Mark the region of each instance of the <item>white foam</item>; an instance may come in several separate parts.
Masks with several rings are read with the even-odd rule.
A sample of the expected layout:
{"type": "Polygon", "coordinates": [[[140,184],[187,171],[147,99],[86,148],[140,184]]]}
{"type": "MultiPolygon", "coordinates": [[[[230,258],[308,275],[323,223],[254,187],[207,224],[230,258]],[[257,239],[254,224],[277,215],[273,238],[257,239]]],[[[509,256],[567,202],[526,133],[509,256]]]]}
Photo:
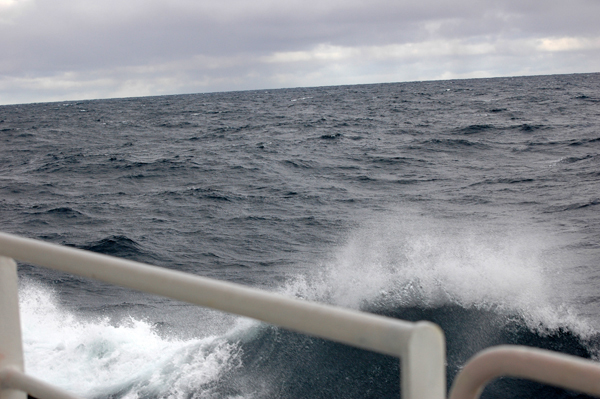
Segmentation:
{"type": "Polygon", "coordinates": [[[578,334],[587,335],[593,332],[587,322],[578,317],[573,309],[565,305],[566,301],[561,297],[560,282],[554,281],[565,257],[555,257],[555,239],[547,233],[527,228],[517,222],[485,227],[468,221],[453,221],[435,220],[416,213],[402,213],[371,220],[351,234],[346,241],[320,269],[311,275],[293,278],[284,289],[285,293],[314,300],[325,301],[345,307],[358,308],[365,303],[387,302],[394,306],[438,307],[448,304],[457,304],[464,307],[484,308],[521,316],[534,328],[540,330],[567,327],[578,334]]]}
{"type": "Polygon", "coordinates": [[[176,399],[189,397],[190,392],[195,392],[197,397],[209,397],[221,375],[241,365],[239,347],[223,338],[213,337],[200,339],[182,340],[171,338],[161,338],[147,322],[130,318],[117,325],[113,325],[106,319],[84,320],[67,311],[57,304],[56,296],[49,288],[26,281],[20,289],[20,300],[26,370],[32,375],[84,397],[105,396],[119,392],[130,398],[151,395],[176,399]]]}

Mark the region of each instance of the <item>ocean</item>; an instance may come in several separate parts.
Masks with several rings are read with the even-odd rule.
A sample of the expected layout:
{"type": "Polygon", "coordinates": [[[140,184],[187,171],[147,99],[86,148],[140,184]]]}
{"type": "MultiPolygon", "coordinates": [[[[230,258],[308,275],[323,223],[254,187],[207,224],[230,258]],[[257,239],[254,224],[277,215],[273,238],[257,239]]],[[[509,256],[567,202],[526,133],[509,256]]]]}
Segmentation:
{"type": "MultiPolygon", "coordinates": [[[[600,74],[559,75],[267,90],[0,106],[0,231],[112,255],[311,300],[411,320],[430,320],[442,326],[447,338],[449,383],[472,354],[497,344],[530,345],[597,360],[600,347],[600,74]]],[[[28,265],[20,264],[20,297],[26,370],[31,374],[89,399],[306,398],[399,398],[399,360],[287,331],[269,325],[28,265]]],[[[584,396],[522,380],[504,378],[491,383],[482,398],[571,398],[584,396]]]]}

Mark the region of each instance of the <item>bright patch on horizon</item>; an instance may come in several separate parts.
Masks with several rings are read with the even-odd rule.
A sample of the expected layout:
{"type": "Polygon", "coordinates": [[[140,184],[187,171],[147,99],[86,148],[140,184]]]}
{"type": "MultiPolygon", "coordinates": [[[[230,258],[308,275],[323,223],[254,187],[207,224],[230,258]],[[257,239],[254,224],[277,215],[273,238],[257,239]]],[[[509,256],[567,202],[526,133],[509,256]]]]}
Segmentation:
{"type": "Polygon", "coordinates": [[[565,37],[561,38],[547,38],[541,39],[537,47],[539,50],[552,52],[565,51],[600,48],[600,38],[584,38],[565,37]]]}
{"type": "Polygon", "coordinates": [[[261,59],[267,63],[286,63],[316,61],[339,61],[351,58],[373,58],[381,60],[410,57],[424,57],[446,55],[480,55],[493,53],[496,49],[494,44],[486,43],[468,43],[458,40],[437,40],[417,43],[394,44],[381,46],[369,46],[353,47],[335,46],[327,44],[320,44],[312,50],[304,51],[277,52],[261,59]]]}
{"type": "Polygon", "coordinates": [[[309,51],[301,51],[279,52],[274,53],[271,55],[263,58],[263,61],[269,63],[285,63],[292,62],[315,61],[332,61],[346,59],[354,55],[358,55],[360,48],[355,48],[339,46],[335,46],[327,44],[321,44],[309,51]]]}

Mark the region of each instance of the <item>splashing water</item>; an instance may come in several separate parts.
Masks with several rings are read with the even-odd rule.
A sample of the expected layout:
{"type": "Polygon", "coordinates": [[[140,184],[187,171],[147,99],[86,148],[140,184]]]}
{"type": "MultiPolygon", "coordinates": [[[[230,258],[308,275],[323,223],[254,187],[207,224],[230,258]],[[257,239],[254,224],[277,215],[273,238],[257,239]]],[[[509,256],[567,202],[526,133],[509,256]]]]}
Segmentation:
{"type": "Polygon", "coordinates": [[[200,339],[182,340],[160,337],[148,322],[131,318],[115,325],[106,318],[85,320],[63,309],[58,305],[56,296],[49,288],[26,281],[21,290],[21,309],[26,368],[31,375],[53,383],[69,391],[84,397],[97,397],[115,394],[129,398],[154,397],[185,398],[192,391],[198,390],[203,394],[197,397],[209,397],[221,377],[241,365],[239,346],[221,337],[211,337],[200,339]]]}
{"type": "Polygon", "coordinates": [[[422,216],[406,213],[399,217],[390,216],[366,223],[351,236],[317,272],[292,279],[284,289],[287,294],[353,308],[369,307],[373,305],[388,307],[415,307],[432,308],[448,305],[489,310],[523,317],[531,328],[555,330],[565,326],[584,337],[594,333],[590,325],[579,317],[574,310],[565,304],[568,293],[560,289],[561,281],[554,281],[554,271],[564,267],[564,256],[557,256],[556,239],[548,234],[522,228],[515,224],[512,230],[489,229],[464,222],[434,221],[422,216]]]}

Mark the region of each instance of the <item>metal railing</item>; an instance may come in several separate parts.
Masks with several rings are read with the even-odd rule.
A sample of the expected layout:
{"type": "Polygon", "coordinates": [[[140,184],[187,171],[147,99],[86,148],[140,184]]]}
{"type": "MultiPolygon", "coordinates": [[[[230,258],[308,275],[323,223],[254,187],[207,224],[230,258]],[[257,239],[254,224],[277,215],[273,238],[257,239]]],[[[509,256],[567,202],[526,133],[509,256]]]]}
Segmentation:
{"type": "Polygon", "coordinates": [[[483,350],[470,359],[454,381],[450,395],[450,399],[475,399],[479,397],[487,383],[498,377],[504,376],[527,379],[563,388],[596,396],[600,396],[600,364],[573,356],[535,348],[520,346],[504,345],[483,350]]]}
{"type": "MultiPolygon", "coordinates": [[[[445,341],[442,330],[435,324],[424,321],[414,323],[332,306],[300,300],[236,284],[206,278],[190,274],[12,235],[0,233],[0,399],[26,399],[26,392],[39,399],[75,399],[72,395],[24,373],[24,366],[18,304],[18,280],[15,259],[24,262],[198,305],[252,318],[302,333],[401,358],[401,392],[404,399],[443,399],[446,395],[445,370],[445,341]]],[[[527,378],[600,396],[600,366],[594,362],[546,351],[507,347],[501,347],[476,355],[464,368],[457,378],[451,392],[451,399],[469,399],[478,397],[486,383],[496,377],[504,375],[527,378]],[[524,356],[533,366],[523,365],[524,356]],[[550,372],[532,370],[547,367],[550,372]],[[557,378],[579,374],[577,378],[557,378]]]]}
{"type": "MultiPolygon", "coordinates": [[[[16,265],[9,258],[145,292],[252,318],[302,333],[401,358],[401,390],[404,398],[427,399],[442,399],[445,395],[445,342],[442,331],[437,325],[427,322],[414,323],[296,299],[244,286],[90,252],[0,233],[0,259],[0,268],[2,272],[0,283],[0,314],[0,369],[9,366],[18,371],[23,371],[23,360],[19,322],[16,265]]],[[[6,396],[2,390],[2,399],[22,399],[16,396],[6,396]]]]}

